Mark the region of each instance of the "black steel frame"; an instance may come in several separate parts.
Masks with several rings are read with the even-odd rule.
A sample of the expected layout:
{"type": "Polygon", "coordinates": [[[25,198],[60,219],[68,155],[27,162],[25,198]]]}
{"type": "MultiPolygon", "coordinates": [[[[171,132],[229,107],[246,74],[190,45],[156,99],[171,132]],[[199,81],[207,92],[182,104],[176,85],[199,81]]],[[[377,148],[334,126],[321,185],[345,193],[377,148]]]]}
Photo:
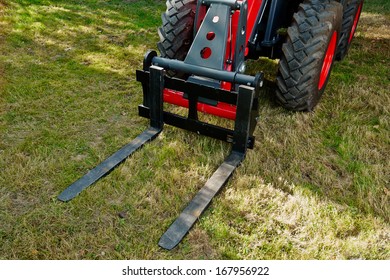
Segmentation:
{"type": "MultiPolygon", "coordinates": [[[[150,118],[150,126],[140,135],[68,187],[57,198],[62,201],[68,201],[74,198],[85,189],[110,172],[123,161],[146,143],[156,138],[163,129],[164,123],[225,141],[232,144],[231,152],[193,199],[162,236],[159,242],[160,246],[169,250],[175,247],[187,233],[210,203],[215,195],[219,192],[245,157],[248,148],[253,148],[254,142],[253,134],[257,121],[259,105],[259,91],[263,84],[264,78],[262,73],[252,76],[242,74],[237,71],[233,72],[225,71],[220,67],[214,67],[197,63],[190,55],[184,62],[171,60],[158,57],[156,51],[150,51],[145,55],[143,69],[136,72],[137,81],[141,82],[143,90],[143,104],[138,106],[140,116],[150,118]],[[205,98],[215,103],[222,102],[236,106],[236,116],[234,130],[214,125],[198,120],[197,103],[205,98]],[[163,97],[165,88],[183,92],[187,97],[189,102],[188,113],[186,117],[163,111],[163,97]],[[172,78],[165,75],[165,70],[172,70],[192,75],[186,80],[172,78]],[[219,81],[231,82],[237,91],[228,91],[219,88],[219,81]],[[201,83],[203,78],[215,81],[210,83],[201,83]]],[[[222,18],[230,13],[231,9],[237,9],[246,10],[245,1],[239,3],[233,0],[206,0],[207,4],[215,5],[213,9],[209,9],[213,15],[205,17],[212,21],[216,15],[222,18]]],[[[199,48],[203,45],[200,38],[194,50],[194,56],[199,54],[199,48]]],[[[246,19],[243,15],[240,19],[240,26],[245,26],[246,19]]],[[[200,28],[214,28],[206,23],[200,28]]],[[[226,29],[228,24],[222,21],[226,29]]],[[[241,58],[235,62],[240,63],[241,58]]],[[[221,53],[222,59],[225,54],[221,53]]]]}
{"type": "Polygon", "coordinates": [[[248,42],[249,52],[248,58],[252,58],[256,59],[261,56],[268,57],[272,59],[280,57],[282,44],[285,40],[283,32],[282,33],[278,32],[283,29],[287,29],[291,24],[292,18],[295,11],[297,10],[298,6],[304,0],[262,0],[261,6],[256,19],[256,27],[253,29],[248,42]]]}
{"type": "MultiPolygon", "coordinates": [[[[162,119],[168,124],[232,143],[232,149],[230,154],[210,178],[203,187],[163,235],[158,243],[161,247],[169,250],[175,247],[182,239],[195,223],[200,216],[210,203],[215,195],[219,192],[245,157],[247,148],[253,148],[254,140],[253,133],[257,119],[258,109],[258,97],[263,78],[261,73],[255,79],[255,87],[251,87],[246,85],[240,85],[237,92],[227,91],[178,79],[169,78],[161,76],[159,80],[162,87],[186,92],[190,103],[187,117],[180,116],[175,114],[163,111],[159,113],[163,115],[162,119]],[[208,124],[198,120],[196,108],[199,97],[205,97],[215,100],[237,105],[237,112],[234,130],[231,130],[208,124]]],[[[147,84],[157,83],[157,80],[152,73],[156,70],[157,66],[151,66],[149,71],[141,70],[137,71],[137,80],[143,84],[144,90],[147,84]]],[[[144,105],[139,105],[139,112],[142,117],[150,117],[154,106],[150,103],[150,108],[144,105]]],[[[151,91],[143,91],[148,101],[150,95],[156,94],[151,91]]],[[[146,61],[151,59],[147,57],[146,61]]]]}

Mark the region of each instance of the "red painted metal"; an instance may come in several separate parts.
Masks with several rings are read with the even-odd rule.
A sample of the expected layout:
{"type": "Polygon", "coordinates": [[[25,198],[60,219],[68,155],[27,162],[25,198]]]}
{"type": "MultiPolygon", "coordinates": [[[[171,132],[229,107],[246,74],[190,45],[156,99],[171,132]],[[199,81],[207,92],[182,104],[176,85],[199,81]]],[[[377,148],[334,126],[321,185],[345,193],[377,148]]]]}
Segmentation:
{"type": "Polygon", "coordinates": [[[325,83],[330,72],[331,66],[332,65],[335,52],[337,45],[337,31],[334,31],[331,38],[328,46],[326,51],[322,67],[320,74],[320,77],[318,85],[318,89],[321,90],[325,84],[325,83]]]}
{"type": "MultiPolygon", "coordinates": [[[[258,14],[258,10],[259,11],[261,6],[262,0],[247,0],[248,9],[246,10],[248,11],[247,16],[246,37],[246,42],[248,42],[250,38],[253,29],[255,25],[258,14]]],[[[237,29],[238,25],[239,15],[240,11],[238,10],[233,14],[232,19],[232,32],[231,45],[235,47],[237,29]]],[[[245,55],[247,55],[249,51],[248,47],[246,45],[245,48],[245,55]]],[[[231,57],[235,56],[234,55],[234,47],[232,47],[231,53],[231,57]]]]}
{"type": "MultiPolygon", "coordinates": [[[[201,112],[233,120],[236,118],[236,106],[222,102],[218,102],[217,106],[214,106],[198,102],[197,109],[201,112]]],[[[232,71],[232,64],[230,63],[234,58],[234,54],[236,39],[236,35],[239,18],[239,9],[232,16],[230,25],[231,32],[228,36],[227,41],[227,45],[225,57],[225,64],[224,69],[227,71],[232,71]]],[[[262,0],[247,0],[248,8],[248,14],[246,30],[246,43],[248,41],[256,22],[257,16],[261,6],[262,0]]],[[[164,102],[187,108],[189,107],[188,100],[183,97],[183,92],[176,91],[169,89],[164,89],[164,102]]],[[[227,90],[233,90],[231,83],[222,81],[221,84],[221,88],[227,90]]],[[[198,25],[205,14],[205,10],[202,10],[202,13],[198,25]]],[[[248,49],[246,45],[245,54],[246,56],[248,52],[248,49]]],[[[208,35],[207,39],[211,38],[212,34],[208,35]]]]}
{"type": "MultiPolygon", "coordinates": [[[[197,107],[198,111],[228,119],[235,120],[236,116],[236,106],[222,102],[218,102],[217,106],[214,106],[198,102],[197,107]]],[[[189,107],[189,100],[183,97],[183,92],[173,90],[165,88],[163,98],[164,102],[187,108],[189,107]]]]}
{"type": "MultiPolygon", "coordinates": [[[[248,0],[248,13],[246,33],[246,42],[248,42],[250,38],[252,31],[255,26],[257,17],[258,16],[258,12],[260,9],[262,2],[262,0],[248,0]]],[[[247,55],[248,50],[246,47],[246,53],[247,55]]]]}
{"type": "Polygon", "coordinates": [[[352,43],[351,42],[354,36],[359,20],[363,4],[363,0],[359,5],[357,12],[355,16],[353,24],[351,30],[349,38],[348,43],[352,43]]]}
{"type": "MultiPolygon", "coordinates": [[[[226,50],[225,61],[233,61],[234,57],[235,44],[240,12],[239,10],[234,12],[231,18],[231,32],[228,36],[227,45],[226,50]]],[[[246,37],[246,42],[248,42],[251,34],[256,22],[257,16],[261,6],[262,0],[247,0],[248,10],[247,16],[246,37]]],[[[231,83],[223,82],[221,84],[221,88],[228,90],[232,90],[232,86],[231,83]]],[[[229,63],[225,63],[225,71],[232,71],[232,65],[229,63]]],[[[247,55],[249,51],[248,47],[245,45],[245,55],[247,55]]]]}

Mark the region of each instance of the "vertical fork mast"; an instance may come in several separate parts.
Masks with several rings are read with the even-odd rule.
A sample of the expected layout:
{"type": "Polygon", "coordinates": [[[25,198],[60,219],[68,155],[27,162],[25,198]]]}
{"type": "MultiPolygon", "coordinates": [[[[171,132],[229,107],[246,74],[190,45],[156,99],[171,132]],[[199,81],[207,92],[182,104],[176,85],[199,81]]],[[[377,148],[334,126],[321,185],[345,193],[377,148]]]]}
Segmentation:
{"type": "Polygon", "coordinates": [[[205,17],[199,28],[195,25],[194,29],[195,35],[194,41],[186,58],[185,62],[192,64],[223,70],[234,71],[238,71],[244,60],[245,56],[248,52],[247,43],[255,26],[262,0],[246,0],[242,1],[232,0],[203,0],[198,2],[195,19],[196,24],[199,21],[198,16],[201,12],[202,5],[208,7],[205,17]],[[205,47],[211,49],[210,58],[199,57],[199,52],[205,51],[205,47]],[[212,54],[216,51],[218,55],[212,54]],[[225,53],[225,57],[220,55],[225,53]]]}

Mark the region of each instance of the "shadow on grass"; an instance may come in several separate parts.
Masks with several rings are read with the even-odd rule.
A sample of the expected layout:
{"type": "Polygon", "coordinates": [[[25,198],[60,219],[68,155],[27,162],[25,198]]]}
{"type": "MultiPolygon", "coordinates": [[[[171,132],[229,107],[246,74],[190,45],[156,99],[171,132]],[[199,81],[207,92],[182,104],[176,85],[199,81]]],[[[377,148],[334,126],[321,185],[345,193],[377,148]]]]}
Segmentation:
{"type": "MultiPolygon", "coordinates": [[[[36,145],[41,146],[45,145],[47,150],[46,155],[62,149],[77,155],[76,163],[64,168],[66,175],[58,181],[68,181],[75,168],[82,163],[82,170],[86,170],[101,158],[99,148],[111,140],[108,154],[120,146],[116,134],[121,128],[120,137],[126,137],[126,133],[133,135],[140,130],[133,127],[145,123],[137,119],[128,121],[129,116],[136,116],[136,108],[131,108],[134,112],[127,112],[130,102],[138,103],[142,95],[140,86],[135,83],[135,69],[141,66],[145,50],[154,46],[157,36],[156,25],[160,20],[160,12],[156,6],[156,1],[134,1],[126,6],[120,1],[86,3],[78,1],[15,1],[10,3],[10,8],[14,10],[16,15],[11,21],[9,33],[7,37],[7,56],[3,56],[4,65],[7,76],[7,88],[4,97],[8,103],[2,118],[10,126],[2,144],[3,149],[18,146],[21,152],[30,154],[36,145]],[[75,124],[90,128],[87,132],[75,124]],[[75,144],[70,143],[79,137],[80,141],[75,144]],[[155,5],[152,9],[145,4],[155,5]],[[134,96],[135,91],[141,93],[134,96]]],[[[17,177],[16,170],[10,172],[17,177]]]]}

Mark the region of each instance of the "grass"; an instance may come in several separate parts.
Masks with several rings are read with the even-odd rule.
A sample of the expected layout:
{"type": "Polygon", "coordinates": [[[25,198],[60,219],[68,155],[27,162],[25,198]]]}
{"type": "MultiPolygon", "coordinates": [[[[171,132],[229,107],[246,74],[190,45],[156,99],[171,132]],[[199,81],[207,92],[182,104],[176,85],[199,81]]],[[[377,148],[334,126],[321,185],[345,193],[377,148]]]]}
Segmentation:
{"type": "MultiPolygon", "coordinates": [[[[390,259],[390,162],[390,123],[390,66],[390,6],[387,0],[366,1],[359,27],[348,57],[335,65],[325,96],[314,113],[291,113],[275,105],[271,93],[263,94],[259,123],[255,133],[257,144],[225,188],[180,245],[172,251],[164,251],[157,246],[158,239],[230,151],[227,144],[167,126],[159,138],[135,154],[117,169],[69,203],[61,203],[55,198],[64,188],[133,138],[147,126],[147,120],[138,117],[136,107],[142,101],[141,87],[135,80],[135,70],[141,68],[143,55],[147,49],[155,48],[158,38],[156,29],[160,24],[160,14],[165,8],[163,1],[86,0],[82,1],[16,0],[0,0],[0,259],[390,259]]],[[[275,62],[265,61],[267,68],[275,67],[275,62]]]]}

